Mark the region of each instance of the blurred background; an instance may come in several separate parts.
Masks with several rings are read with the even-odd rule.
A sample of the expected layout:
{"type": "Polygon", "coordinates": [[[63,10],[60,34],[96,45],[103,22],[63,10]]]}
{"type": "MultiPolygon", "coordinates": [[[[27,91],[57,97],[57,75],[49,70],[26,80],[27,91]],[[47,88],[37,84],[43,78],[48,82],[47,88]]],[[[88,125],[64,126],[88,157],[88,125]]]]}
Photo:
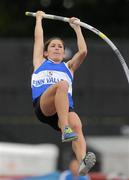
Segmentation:
{"type": "MultiPolygon", "coordinates": [[[[25,16],[26,11],[36,12],[38,10],[43,10],[47,13],[61,16],[70,17],[74,16],[80,18],[81,21],[91,25],[98,29],[109,37],[118,48],[122,54],[129,68],[129,10],[129,0],[41,0],[30,0],[26,1],[20,0],[14,1],[0,0],[0,60],[1,64],[0,69],[0,147],[1,153],[5,152],[2,148],[9,143],[9,147],[4,148],[9,150],[5,156],[10,152],[10,144],[21,145],[54,144],[58,149],[58,155],[57,162],[53,170],[61,172],[68,168],[68,164],[72,157],[71,144],[62,144],[60,134],[49,127],[40,123],[36,118],[34,114],[31,99],[31,74],[33,70],[32,65],[33,43],[34,37],[33,37],[35,22],[35,18],[25,16]]],[[[88,48],[88,55],[86,60],[77,72],[75,78],[73,95],[75,100],[75,110],[80,115],[83,125],[83,130],[87,140],[88,146],[88,150],[94,151],[97,155],[97,162],[92,171],[105,174],[123,174],[129,177],[129,89],[129,85],[121,65],[118,59],[115,55],[110,47],[101,39],[92,32],[86,29],[82,29],[88,48]]],[[[44,20],[44,31],[45,39],[55,36],[63,38],[66,44],[67,59],[76,51],[76,43],[75,34],[68,24],[60,21],[44,20]]],[[[6,161],[7,164],[4,166],[5,158],[1,159],[0,168],[0,176],[19,175],[23,175],[16,173],[16,163],[11,156],[6,161]],[[7,173],[10,167],[14,174],[7,173]]],[[[17,150],[14,154],[18,154],[17,150]]],[[[0,154],[0,158],[4,156],[0,154]]],[[[24,176],[28,174],[23,174],[24,176]]]]}

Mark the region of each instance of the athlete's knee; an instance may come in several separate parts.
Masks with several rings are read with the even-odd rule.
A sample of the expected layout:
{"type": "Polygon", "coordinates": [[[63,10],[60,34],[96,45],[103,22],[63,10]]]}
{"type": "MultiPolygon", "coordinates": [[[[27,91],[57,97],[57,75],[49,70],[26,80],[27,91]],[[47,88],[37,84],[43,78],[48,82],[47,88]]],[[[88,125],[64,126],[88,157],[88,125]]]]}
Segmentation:
{"type": "Polygon", "coordinates": [[[68,91],[69,85],[67,81],[63,80],[64,81],[60,81],[58,84],[58,88],[59,90],[68,91]]]}
{"type": "Polygon", "coordinates": [[[79,123],[75,123],[72,127],[73,131],[77,133],[78,133],[82,132],[82,125],[79,123]]]}

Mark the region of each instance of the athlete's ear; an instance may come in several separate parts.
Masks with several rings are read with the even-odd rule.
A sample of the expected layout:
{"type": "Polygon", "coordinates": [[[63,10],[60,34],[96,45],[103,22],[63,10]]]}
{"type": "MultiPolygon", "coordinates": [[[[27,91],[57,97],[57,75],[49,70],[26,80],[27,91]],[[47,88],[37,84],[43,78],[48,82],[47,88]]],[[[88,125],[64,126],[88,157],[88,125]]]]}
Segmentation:
{"type": "Polygon", "coordinates": [[[45,51],[44,50],[43,55],[46,59],[48,55],[48,53],[49,52],[45,51]]]}
{"type": "Polygon", "coordinates": [[[66,55],[64,51],[63,57],[65,60],[66,55]]]}

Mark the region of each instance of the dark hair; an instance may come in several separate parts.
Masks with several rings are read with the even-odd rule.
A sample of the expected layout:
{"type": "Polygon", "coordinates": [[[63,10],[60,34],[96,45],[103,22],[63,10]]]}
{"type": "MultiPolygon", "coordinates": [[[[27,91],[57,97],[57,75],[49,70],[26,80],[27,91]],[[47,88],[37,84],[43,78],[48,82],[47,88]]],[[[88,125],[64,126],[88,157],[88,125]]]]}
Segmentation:
{"type": "Polygon", "coordinates": [[[47,51],[48,49],[48,47],[51,42],[51,41],[56,39],[61,41],[63,45],[63,46],[65,50],[65,44],[63,40],[61,38],[57,37],[53,37],[49,39],[45,42],[44,47],[44,51],[47,51]]]}

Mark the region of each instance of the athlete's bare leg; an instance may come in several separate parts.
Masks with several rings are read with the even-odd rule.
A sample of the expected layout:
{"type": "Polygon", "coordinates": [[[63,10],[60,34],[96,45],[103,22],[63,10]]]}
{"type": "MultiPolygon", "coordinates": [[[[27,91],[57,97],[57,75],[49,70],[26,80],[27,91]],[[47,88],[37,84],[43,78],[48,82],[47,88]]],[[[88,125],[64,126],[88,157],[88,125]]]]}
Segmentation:
{"type": "Polygon", "coordinates": [[[68,120],[70,125],[74,131],[75,132],[77,133],[78,139],[76,141],[72,141],[72,147],[78,161],[80,165],[79,166],[79,172],[78,170],[79,175],[83,176],[87,174],[95,164],[96,160],[96,157],[94,153],[90,152],[86,152],[86,142],[82,132],[82,125],[80,120],[77,114],[73,112],[70,112],[69,114],[69,118],[68,120]]]}
{"type": "Polygon", "coordinates": [[[43,113],[47,116],[50,116],[56,113],[57,112],[59,119],[59,121],[60,127],[63,133],[64,127],[68,125],[68,113],[69,109],[68,94],[68,85],[67,81],[60,81],[60,82],[56,84],[51,86],[41,95],[40,102],[41,109],[43,113]]]}
{"type": "Polygon", "coordinates": [[[68,119],[70,127],[75,131],[73,132],[76,132],[78,136],[78,139],[76,141],[72,141],[72,147],[78,161],[80,164],[80,162],[84,157],[86,154],[86,143],[85,139],[83,135],[82,129],[82,125],[80,119],[76,113],[74,112],[69,112],[69,116],[68,116],[69,118],[68,119]]]}

